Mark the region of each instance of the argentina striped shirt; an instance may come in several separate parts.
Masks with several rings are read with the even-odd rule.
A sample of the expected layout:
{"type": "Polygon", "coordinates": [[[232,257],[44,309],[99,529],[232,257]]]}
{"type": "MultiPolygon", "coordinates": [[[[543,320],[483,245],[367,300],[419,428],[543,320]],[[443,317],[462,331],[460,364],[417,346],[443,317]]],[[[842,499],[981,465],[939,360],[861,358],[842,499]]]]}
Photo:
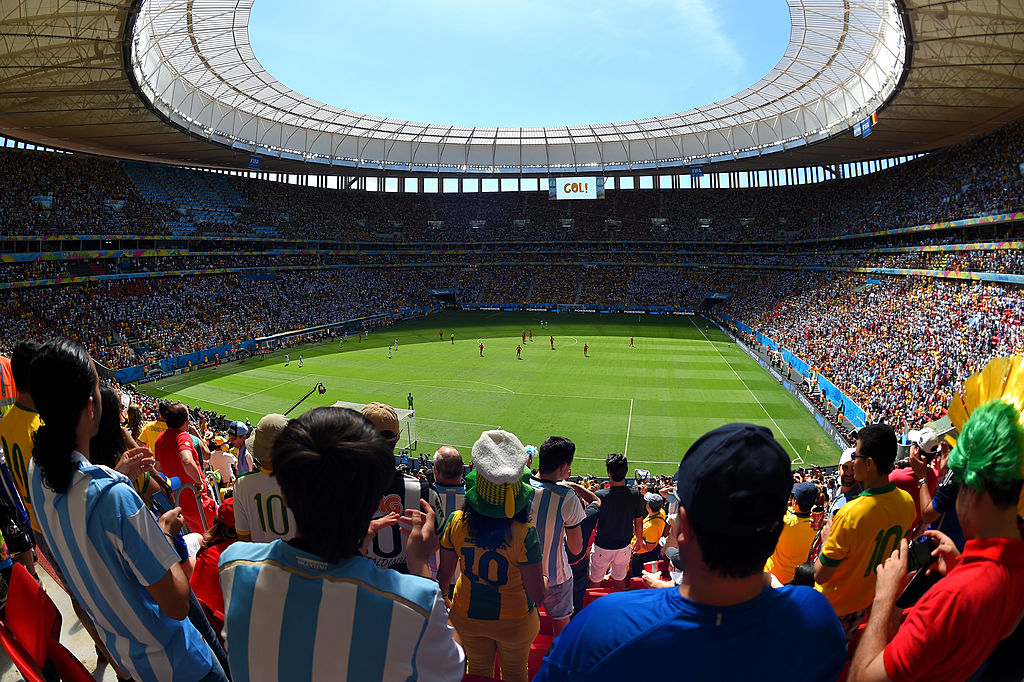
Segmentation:
{"type": "Polygon", "coordinates": [[[224,631],[233,679],[259,682],[266,680],[346,680],[369,682],[380,680],[461,680],[465,657],[453,638],[446,609],[436,582],[379,568],[369,559],[360,555],[331,564],[282,540],[264,544],[238,542],[225,549],[220,559],[220,575],[226,607],[224,631]]]}
{"type": "Polygon", "coordinates": [[[28,471],[31,494],[41,532],[56,559],[69,587],[91,618],[105,644],[120,666],[141,682],[171,681],[194,682],[209,674],[214,664],[209,647],[188,620],[177,621],[164,614],[146,588],[162,579],[179,559],[153,516],[126,477],[108,468],[90,464],[81,453],[74,452],[72,459],[76,468],[67,493],[56,493],[43,484],[42,471],[31,460],[28,471]]]}
{"type": "Polygon", "coordinates": [[[552,586],[561,584],[571,579],[572,574],[564,544],[564,529],[581,524],[586,517],[584,508],[575,493],[569,488],[552,481],[531,477],[530,484],[535,490],[532,505],[532,516],[543,550],[543,563],[544,573],[552,586]]]}

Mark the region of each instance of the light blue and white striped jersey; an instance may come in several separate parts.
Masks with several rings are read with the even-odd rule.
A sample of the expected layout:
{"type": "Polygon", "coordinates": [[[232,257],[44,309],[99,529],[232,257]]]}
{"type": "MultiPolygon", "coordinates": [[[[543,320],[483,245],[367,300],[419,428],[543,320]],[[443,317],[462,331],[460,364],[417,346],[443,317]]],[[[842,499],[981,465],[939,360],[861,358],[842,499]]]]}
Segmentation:
{"type": "Polygon", "coordinates": [[[220,577],[226,606],[224,631],[233,679],[250,681],[291,680],[372,682],[378,680],[459,680],[463,677],[464,657],[453,636],[443,598],[435,582],[378,568],[369,558],[357,556],[332,564],[278,539],[268,544],[236,543],[224,550],[220,560],[220,577]]]}
{"type": "Polygon", "coordinates": [[[559,585],[571,579],[572,575],[564,545],[564,528],[580,525],[586,517],[585,511],[577,495],[569,487],[531,476],[530,483],[535,490],[532,505],[532,521],[537,530],[544,553],[542,562],[544,575],[548,577],[550,585],[559,585]]]}
{"type": "MultiPolygon", "coordinates": [[[[465,497],[465,485],[448,486],[435,483],[434,487],[440,497],[443,513],[437,517],[435,526],[439,537],[449,516],[454,512],[462,509],[465,497]]],[[[429,565],[431,576],[436,578],[440,563],[440,549],[429,558],[429,565]]],[[[452,586],[457,580],[459,572],[457,569],[452,576],[452,586]]]]}
{"type": "Polygon", "coordinates": [[[134,679],[146,682],[200,680],[212,670],[213,661],[209,646],[188,620],[177,621],[164,614],[146,588],[162,579],[179,558],[149,510],[126,477],[108,468],[90,464],[79,452],[72,453],[75,467],[68,493],[58,494],[43,484],[42,471],[31,460],[28,470],[29,486],[40,529],[69,587],[95,624],[108,650],[134,679]]]}
{"type": "Polygon", "coordinates": [[[465,497],[465,485],[447,486],[435,483],[434,487],[440,496],[443,510],[443,517],[438,517],[436,524],[438,531],[443,528],[446,520],[453,512],[461,509],[463,505],[465,497]]]}

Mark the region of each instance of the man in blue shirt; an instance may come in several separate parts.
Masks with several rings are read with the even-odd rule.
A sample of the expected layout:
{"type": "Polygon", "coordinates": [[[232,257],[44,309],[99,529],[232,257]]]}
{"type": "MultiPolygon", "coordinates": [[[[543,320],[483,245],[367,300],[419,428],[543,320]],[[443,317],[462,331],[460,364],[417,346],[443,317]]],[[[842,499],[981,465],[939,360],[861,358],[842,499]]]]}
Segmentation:
{"type": "Polygon", "coordinates": [[[843,631],[827,599],[809,587],[787,586],[774,590],[766,585],[762,569],[779,536],[792,484],[789,459],[767,428],[748,424],[729,424],[703,435],[683,457],[676,477],[680,503],[675,530],[685,571],[679,587],[618,593],[602,597],[580,612],[558,638],[534,681],[627,678],[670,652],[674,659],[685,662],[687,679],[770,679],[835,680],[844,665],[846,651],[843,631]]]}

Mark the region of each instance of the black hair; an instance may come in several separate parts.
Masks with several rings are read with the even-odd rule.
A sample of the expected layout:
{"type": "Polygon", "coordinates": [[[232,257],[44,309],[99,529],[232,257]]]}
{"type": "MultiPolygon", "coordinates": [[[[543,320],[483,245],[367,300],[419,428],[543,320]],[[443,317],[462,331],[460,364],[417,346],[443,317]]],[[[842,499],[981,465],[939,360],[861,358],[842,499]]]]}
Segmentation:
{"type": "Polygon", "coordinates": [[[896,458],[898,446],[896,435],[892,425],[880,424],[869,424],[858,431],[858,439],[860,446],[859,454],[871,458],[875,463],[880,474],[887,474],[892,471],[896,458]]]}
{"type": "Polygon", "coordinates": [[[106,384],[101,384],[100,389],[102,412],[98,432],[90,441],[90,462],[96,464],[114,468],[126,449],[120,421],[120,414],[121,404],[115,389],[106,384]]]}
{"type": "Polygon", "coordinates": [[[811,562],[804,562],[796,567],[794,573],[793,577],[789,585],[815,587],[814,572],[814,564],[811,562]]]}
{"type": "Polygon", "coordinates": [[[141,434],[143,427],[142,413],[140,408],[135,405],[130,405],[127,411],[128,421],[128,428],[133,438],[134,439],[138,439],[141,434]]]}
{"type": "Polygon", "coordinates": [[[17,391],[30,394],[31,363],[43,345],[33,339],[25,339],[17,343],[12,351],[10,361],[12,374],[17,391]]]}
{"type": "Polygon", "coordinates": [[[169,428],[176,429],[182,428],[187,424],[189,415],[188,408],[180,402],[172,403],[161,401],[158,406],[159,413],[167,424],[169,428]]]}
{"type": "Polygon", "coordinates": [[[470,534],[470,541],[476,546],[485,549],[496,549],[507,546],[511,541],[511,530],[513,522],[530,523],[531,505],[527,504],[512,518],[495,518],[482,514],[475,509],[465,499],[462,509],[466,516],[470,534]]]}
{"type": "Polygon", "coordinates": [[[552,473],[565,464],[569,464],[573,462],[576,446],[569,438],[558,436],[551,436],[544,441],[540,447],[538,454],[539,460],[538,464],[540,473],[545,474],[552,473]]]}
{"type": "Polygon", "coordinates": [[[1024,480],[1018,479],[1008,484],[987,480],[984,482],[984,488],[989,494],[994,506],[1000,510],[1005,510],[1016,507],[1020,499],[1022,490],[1024,487],[1024,480]]]}
{"type": "Polygon", "coordinates": [[[615,482],[619,482],[624,480],[628,472],[628,460],[622,453],[612,453],[607,456],[606,461],[606,469],[610,479],[615,482]]]}
{"type": "Polygon", "coordinates": [[[91,359],[84,347],[66,338],[58,337],[47,342],[40,348],[31,365],[30,391],[43,423],[36,433],[32,458],[41,470],[44,484],[56,493],[66,493],[70,485],[74,469],[71,460],[72,453],[77,447],[77,429],[82,413],[90,398],[96,399],[96,410],[102,409],[96,389],[97,375],[91,359]]]}
{"type": "MultiPolygon", "coordinates": [[[[708,528],[692,522],[695,538],[701,552],[702,560],[709,570],[723,577],[736,578],[743,578],[762,573],[767,560],[775,550],[782,529],[783,523],[774,524],[770,530],[758,531],[743,535],[717,533],[712,523],[708,528]]],[[[760,495],[749,498],[745,503],[745,512],[754,518],[764,518],[776,511],[778,500],[773,496],[760,495]]]]}
{"type": "Polygon", "coordinates": [[[376,430],[371,422],[359,413],[345,408],[319,407],[291,420],[275,441],[271,453],[272,466],[288,507],[292,513],[300,535],[311,551],[331,563],[357,555],[371,519],[395,473],[395,465],[390,446],[376,430]],[[343,500],[338,498],[338,490],[346,491],[343,500]]]}

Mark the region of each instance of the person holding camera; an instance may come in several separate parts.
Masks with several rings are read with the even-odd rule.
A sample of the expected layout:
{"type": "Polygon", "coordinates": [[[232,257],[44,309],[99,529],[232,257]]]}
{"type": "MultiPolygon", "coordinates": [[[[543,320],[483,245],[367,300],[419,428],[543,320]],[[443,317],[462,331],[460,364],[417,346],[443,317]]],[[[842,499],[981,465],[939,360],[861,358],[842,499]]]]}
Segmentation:
{"type": "MultiPolygon", "coordinates": [[[[1017,524],[1017,503],[1022,491],[1022,459],[1024,455],[1024,431],[1017,408],[1001,400],[993,400],[976,409],[970,416],[948,461],[960,489],[956,505],[967,542],[961,553],[949,537],[936,530],[925,531],[936,544],[937,571],[947,575],[920,598],[897,629],[893,627],[896,600],[908,580],[908,545],[905,539],[877,569],[877,581],[871,615],[852,662],[849,678],[852,682],[899,680],[962,680],[974,675],[1001,641],[1017,629],[1024,614],[1024,545],[1017,524]]],[[[1023,667],[1018,649],[1003,659],[990,658],[981,679],[1021,679],[1023,667]]]]}

